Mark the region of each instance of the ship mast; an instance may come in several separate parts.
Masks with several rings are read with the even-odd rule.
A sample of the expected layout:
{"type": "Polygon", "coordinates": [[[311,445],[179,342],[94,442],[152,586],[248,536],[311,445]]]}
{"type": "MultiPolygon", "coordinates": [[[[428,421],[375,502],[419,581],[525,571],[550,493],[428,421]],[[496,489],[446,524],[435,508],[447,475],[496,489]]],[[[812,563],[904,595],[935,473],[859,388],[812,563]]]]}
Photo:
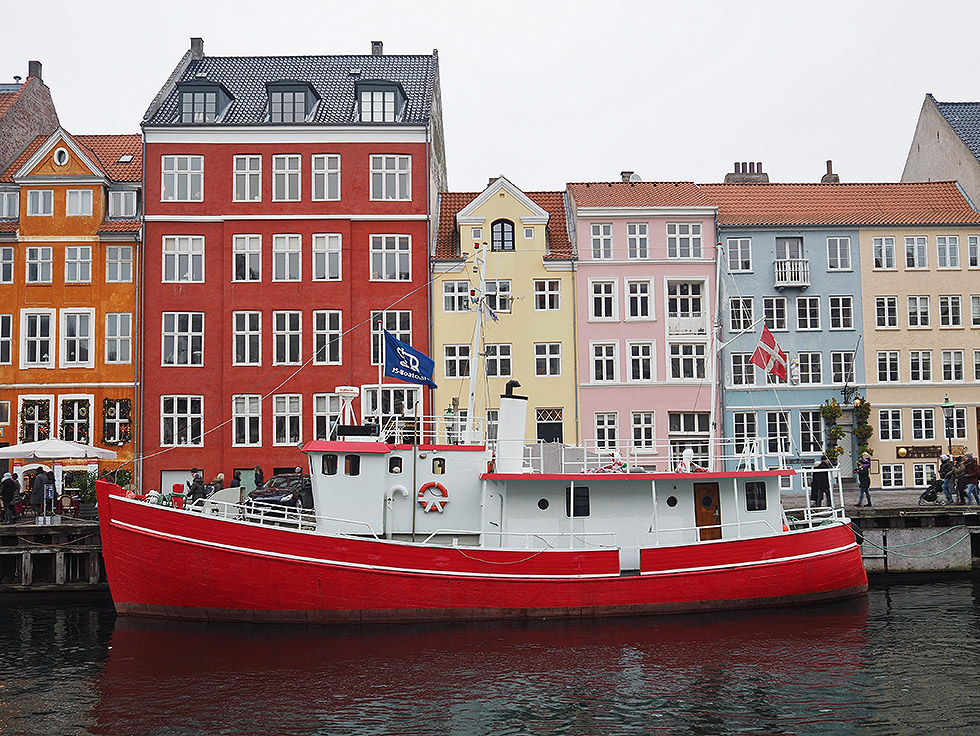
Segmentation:
{"type": "Polygon", "coordinates": [[[475,443],[477,439],[475,429],[475,400],[483,330],[485,290],[485,263],[483,255],[486,248],[486,243],[474,244],[474,259],[473,268],[478,286],[471,291],[471,310],[474,304],[477,312],[470,352],[469,383],[466,420],[463,429],[463,441],[469,443],[475,443]]]}

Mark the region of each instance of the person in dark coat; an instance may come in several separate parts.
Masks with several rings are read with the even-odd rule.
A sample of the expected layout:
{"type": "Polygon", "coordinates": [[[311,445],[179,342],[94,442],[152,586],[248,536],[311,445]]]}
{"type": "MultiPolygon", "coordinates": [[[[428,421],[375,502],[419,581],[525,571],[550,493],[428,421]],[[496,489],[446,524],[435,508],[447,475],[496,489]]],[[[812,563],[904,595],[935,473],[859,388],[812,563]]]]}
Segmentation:
{"type": "Polygon", "coordinates": [[[980,506],[980,492],[978,492],[978,480],[980,480],[980,469],[972,453],[968,453],[965,457],[964,462],[964,477],[966,481],[965,494],[967,503],[975,503],[980,506]]]}
{"type": "Polygon", "coordinates": [[[47,473],[43,470],[38,470],[34,478],[30,503],[33,510],[39,516],[44,515],[44,502],[45,486],[50,482],[47,473]]]}
{"type": "Polygon", "coordinates": [[[264,484],[264,474],[260,466],[256,465],[254,469],[254,483],[256,489],[261,488],[264,484]]]}
{"type": "Polygon", "coordinates": [[[229,487],[233,488],[237,488],[241,486],[241,471],[236,469],[233,473],[233,477],[229,487]]]}
{"type": "Polygon", "coordinates": [[[832,466],[827,455],[822,455],[819,463],[813,467],[810,484],[811,490],[811,505],[816,506],[832,506],[832,501],[830,489],[830,470],[832,466]]]}
{"type": "Polygon", "coordinates": [[[856,466],[854,470],[858,477],[860,491],[857,506],[862,506],[862,500],[867,497],[867,506],[872,506],[870,495],[870,475],[871,457],[869,453],[863,452],[859,458],[856,466]]]}
{"type": "Polygon", "coordinates": [[[953,501],[952,491],[953,485],[953,475],[952,477],[953,464],[949,456],[943,453],[940,457],[940,463],[938,473],[939,477],[942,481],[942,489],[948,503],[952,505],[953,501]]]}
{"type": "Polygon", "coordinates": [[[205,498],[207,494],[203,481],[202,472],[198,471],[194,473],[192,480],[188,484],[188,489],[186,492],[186,505],[192,504],[195,500],[205,498]]]}
{"type": "Polygon", "coordinates": [[[2,499],[4,510],[4,523],[12,523],[15,517],[14,512],[14,501],[15,497],[19,491],[19,487],[13,478],[12,474],[8,472],[3,475],[2,482],[0,482],[0,499],[2,499]]]}
{"type": "Polygon", "coordinates": [[[953,482],[957,495],[957,505],[966,505],[966,495],[965,493],[967,482],[965,474],[965,466],[963,456],[957,456],[954,460],[953,471],[952,469],[953,482]]]}

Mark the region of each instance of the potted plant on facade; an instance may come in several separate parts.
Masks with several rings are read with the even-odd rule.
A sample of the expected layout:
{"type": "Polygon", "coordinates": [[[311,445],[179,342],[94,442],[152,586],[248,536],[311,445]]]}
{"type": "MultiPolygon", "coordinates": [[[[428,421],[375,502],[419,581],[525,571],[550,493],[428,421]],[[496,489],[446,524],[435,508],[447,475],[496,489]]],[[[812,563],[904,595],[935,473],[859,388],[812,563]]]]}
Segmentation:
{"type": "Polygon", "coordinates": [[[855,402],[855,408],[854,412],[855,420],[855,426],[853,433],[859,444],[858,451],[859,455],[866,452],[870,455],[874,452],[868,445],[870,439],[874,433],[874,429],[868,421],[871,413],[871,404],[866,400],[859,397],[855,402]]]}
{"type": "Polygon", "coordinates": [[[838,446],[838,442],[845,434],[844,429],[837,424],[837,419],[842,415],[842,408],[834,398],[825,401],[819,409],[827,427],[826,433],[827,439],[826,447],[824,453],[832,463],[836,465],[837,461],[843,453],[843,449],[838,446]]]}

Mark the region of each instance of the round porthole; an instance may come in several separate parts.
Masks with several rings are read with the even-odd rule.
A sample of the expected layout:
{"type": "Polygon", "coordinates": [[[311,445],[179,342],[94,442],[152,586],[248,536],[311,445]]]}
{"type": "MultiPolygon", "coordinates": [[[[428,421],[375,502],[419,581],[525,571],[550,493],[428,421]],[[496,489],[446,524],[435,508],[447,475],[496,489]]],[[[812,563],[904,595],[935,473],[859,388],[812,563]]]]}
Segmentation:
{"type": "Polygon", "coordinates": [[[705,508],[712,508],[714,500],[712,496],[708,495],[704,495],[701,500],[702,506],[705,508]]]}
{"type": "Polygon", "coordinates": [[[55,163],[59,166],[63,166],[68,163],[69,158],[69,154],[67,150],[63,147],[59,147],[54,153],[53,158],[55,163]]]}
{"type": "Polygon", "coordinates": [[[547,510],[549,507],[549,501],[545,498],[541,498],[537,503],[539,510],[547,510]]]}
{"type": "Polygon", "coordinates": [[[672,508],[676,506],[678,502],[678,499],[674,496],[669,496],[666,501],[667,505],[672,508]]]}

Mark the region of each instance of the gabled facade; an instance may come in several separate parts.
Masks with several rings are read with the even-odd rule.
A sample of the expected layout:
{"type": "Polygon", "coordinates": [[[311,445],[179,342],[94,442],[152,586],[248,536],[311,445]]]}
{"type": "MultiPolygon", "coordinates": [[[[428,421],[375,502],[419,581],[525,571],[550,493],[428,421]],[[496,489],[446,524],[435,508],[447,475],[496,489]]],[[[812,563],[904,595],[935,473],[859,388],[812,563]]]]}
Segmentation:
{"type": "Polygon", "coordinates": [[[477,427],[485,421],[488,439],[494,440],[499,400],[508,381],[515,379],[522,385],[517,393],[531,397],[525,434],[547,442],[578,442],[576,401],[577,379],[575,356],[575,256],[567,229],[563,192],[524,192],[504,177],[498,177],[481,193],[444,193],[440,198],[439,229],[432,261],[433,278],[431,311],[437,388],[434,393],[434,408],[461,427],[470,403],[470,376],[475,374],[474,413],[477,427]],[[480,301],[484,304],[481,340],[475,357],[472,352],[475,322],[481,318],[480,301]]]}
{"type": "Polygon", "coordinates": [[[379,397],[380,324],[402,340],[425,347],[429,342],[427,293],[430,215],[445,178],[437,55],[385,56],[379,42],[365,56],[209,57],[200,39],[192,39],[192,45],[146,112],[143,127],[146,156],[146,234],[144,376],[144,487],[168,489],[198,466],[209,477],[241,470],[248,486],[255,464],[269,474],[307,463],[297,447],[308,440],[329,438],[341,407],[335,386],[359,386],[358,416],[389,415],[427,401],[418,387],[387,384],[379,397]]]}
{"type": "MultiPolygon", "coordinates": [[[[59,128],[50,136],[38,136],[0,176],[0,191],[13,193],[18,202],[15,218],[0,219],[0,303],[6,305],[0,314],[0,406],[7,444],[57,438],[115,449],[118,459],[98,463],[100,471],[122,466],[131,471],[135,453],[134,438],[138,413],[137,378],[138,301],[136,276],[140,269],[140,184],[142,176],[142,145],[139,135],[74,136],[59,128]]],[[[54,468],[95,470],[96,463],[66,463],[54,468]]]]}
{"type": "Polygon", "coordinates": [[[927,94],[923,102],[901,179],[902,182],[932,182],[957,181],[974,205],[980,204],[980,102],[939,102],[931,94],[927,94]]]}
{"type": "MultiPolygon", "coordinates": [[[[49,135],[59,127],[59,122],[50,91],[41,78],[42,66],[40,62],[31,60],[28,65],[28,76],[22,83],[17,76],[12,83],[0,83],[0,170],[4,170],[38,135],[49,135]]],[[[5,217],[4,203],[0,200],[0,217],[5,217]]]]}
{"type": "Polygon", "coordinates": [[[713,329],[715,321],[715,207],[692,182],[625,182],[568,184],[567,190],[578,257],[576,298],[581,436],[589,447],[612,455],[630,453],[634,460],[663,471],[676,465],[686,448],[694,449],[696,461],[705,465],[711,456],[718,399],[716,392],[713,329]]]}

